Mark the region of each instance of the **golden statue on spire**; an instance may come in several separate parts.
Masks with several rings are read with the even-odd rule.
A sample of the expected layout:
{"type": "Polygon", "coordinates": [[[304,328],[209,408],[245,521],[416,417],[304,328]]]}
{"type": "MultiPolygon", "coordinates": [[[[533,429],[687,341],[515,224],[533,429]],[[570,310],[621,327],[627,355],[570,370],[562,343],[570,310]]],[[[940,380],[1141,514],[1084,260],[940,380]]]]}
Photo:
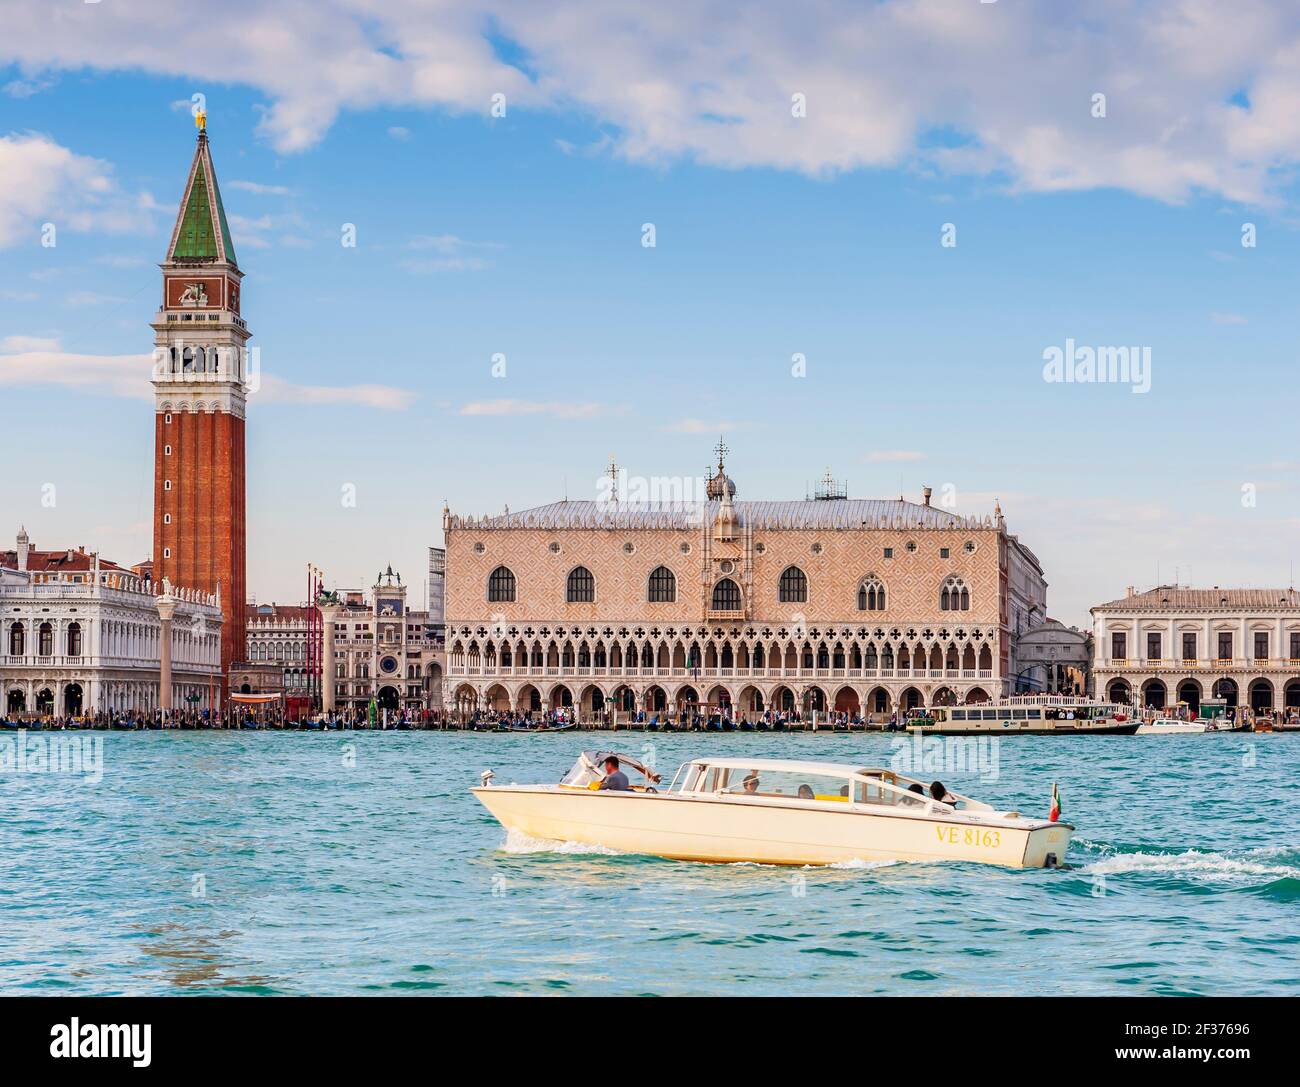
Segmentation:
{"type": "Polygon", "coordinates": [[[200,132],[206,132],[206,110],[199,109],[194,112],[194,119],[196,126],[200,132]]]}

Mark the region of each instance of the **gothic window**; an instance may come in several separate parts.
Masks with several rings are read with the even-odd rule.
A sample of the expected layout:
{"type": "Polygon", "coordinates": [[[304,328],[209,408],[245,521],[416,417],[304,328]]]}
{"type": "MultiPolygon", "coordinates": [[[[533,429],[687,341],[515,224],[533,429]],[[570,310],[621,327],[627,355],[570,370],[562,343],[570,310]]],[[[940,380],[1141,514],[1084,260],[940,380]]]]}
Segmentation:
{"type": "Polygon", "coordinates": [[[648,596],[649,602],[675,602],[676,596],[676,578],[672,571],[664,566],[659,566],[651,572],[649,579],[649,587],[648,596]]]}
{"type": "Polygon", "coordinates": [[[569,573],[567,582],[566,599],[568,603],[590,603],[594,601],[595,584],[593,575],[586,567],[578,566],[569,573]]]}
{"type": "Polygon", "coordinates": [[[82,631],[79,623],[74,622],[69,625],[66,635],[66,655],[73,657],[79,657],[82,653],[82,631]]]}
{"type": "Polygon", "coordinates": [[[716,611],[741,611],[741,595],[740,590],[736,582],[729,578],[724,578],[715,585],[712,597],[712,609],[716,611]]]}
{"type": "Polygon", "coordinates": [[[940,595],[940,608],[944,611],[965,611],[970,610],[970,593],[963,580],[958,577],[949,577],[943,582],[940,595]]]}
{"type": "Polygon", "coordinates": [[[858,590],[857,606],[859,611],[871,611],[884,610],[886,606],[886,593],[884,584],[873,574],[866,577],[858,590]]]}
{"type": "Polygon", "coordinates": [[[782,573],[779,580],[779,603],[806,603],[808,598],[808,589],[806,576],[802,570],[796,566],[790,566],[782,573]]]}
{"type": "Polygon", "coordinates": [[[53,653],[53,627],[49,622],[45,622],[40,625],[38,633],[38,655],[43,656],[51,656],[53,653]]]}
{"type": "Polygon", "coordinates": [[[490,575],[488,587],[488,602],[514,602],[516,598],[516,581],[515,576],[506,566],[498,566],[490,575]]]}

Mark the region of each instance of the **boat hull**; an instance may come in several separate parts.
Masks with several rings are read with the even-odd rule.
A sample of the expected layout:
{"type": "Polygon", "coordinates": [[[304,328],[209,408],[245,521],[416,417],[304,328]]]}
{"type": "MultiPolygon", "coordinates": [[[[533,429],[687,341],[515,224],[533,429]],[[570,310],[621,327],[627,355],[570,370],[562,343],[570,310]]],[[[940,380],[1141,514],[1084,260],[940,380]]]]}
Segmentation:
{"type": "Polygon", "coordinates": [[[1026,826],[1013,826],[956,815],[952,818],[870,814],[855,806],[836,811],[810,805],[756,805],[715,797],[682,797],[670,794],[592,792],[551,787],[502,786],[474,788],[472,792],[504,827],[534,838],[597,845],[619,851],[683,860],[720,863],[750,862],[779,865],[822,865],[860,861],[964,861],[1019,868],[1063,863],[1073,828],[1070,824],[1026,821],[1026,826]]]}
{"type": "Polygon", "coordinates": [[[947,722],[940,726],[909,726],[908,731],[923,735],[953,736],[990,734],[1002,736],[1019,735],[1132,735],[1138,732],[1139,722],[1055,722],[1049,726],[1044,723],[990,720],[991,721],[947,722]]]}

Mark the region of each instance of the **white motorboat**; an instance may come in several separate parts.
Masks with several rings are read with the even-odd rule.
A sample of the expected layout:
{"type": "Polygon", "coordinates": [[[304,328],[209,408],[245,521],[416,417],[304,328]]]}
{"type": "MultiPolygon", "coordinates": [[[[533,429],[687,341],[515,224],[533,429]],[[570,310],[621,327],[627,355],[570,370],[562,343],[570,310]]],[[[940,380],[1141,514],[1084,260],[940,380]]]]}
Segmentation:
{"type": "Polygon", "coordinates": [[[658,776],[635,760],[619,754],[620,765],[639,771],[646,780],[625,791],[604,789],[603,763],[609,752],[583,752],[559,784],[491,786],[491,770],[473,793],[504,827],[534,838],[598,845],[619,851],[701,862],[750,862],[784,865],[820,865],[856,861],[966,861],[1020,868],[1062,865],[1074,827],[1068,823],[1026,817],[1015,811],[999,811],[972,798],[883,769],[831,763],[748,758],[702,758],[683,764],[665,792],[657,791],[658,776]]]}
{"type": "Polygon", "coordinates": [[[1176,718],[1163,717],[1149,722],[1142,723],[1137,730],[1136,735],[1198,734],[1207,732],[1207,722],[1203,720],[1187,721],[1176,718]]]}

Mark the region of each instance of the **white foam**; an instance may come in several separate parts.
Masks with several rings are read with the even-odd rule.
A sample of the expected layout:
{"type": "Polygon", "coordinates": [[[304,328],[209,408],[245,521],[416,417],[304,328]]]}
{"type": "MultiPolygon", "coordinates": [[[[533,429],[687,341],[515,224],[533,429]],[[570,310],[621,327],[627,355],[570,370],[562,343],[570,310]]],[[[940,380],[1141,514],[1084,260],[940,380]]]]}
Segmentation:
{"type": "Polygon", "coordinates": [[[893,866],[901,863],[896,860],[881,860],[871,861],[856,858],[845,861],[831,863],[825,867],[834,869],[857,870],[864,870],[875,869],[893,866]]]}
{"type": "Polygon", "coordinates": [[[1245,857],[1230,857],[1219,854],[1189,850],[1179,854],[1125,853],[1116,854],[1094,862],[1082,868],[1083,872],[1094,874],[1116,874],[1144,872],[1179,876],[1230,879],[1239,879],[1257,877],[1278,878],[1285,877],[1300,878],[1300,868],[1292,865],[1268,864],[1245,857]]]}
{"type": "Polygon", "coordinates": [[[596,844],[535,838],[513,829],[508,829],[505,840],[500,847],[505,853],[518,854],[553,853],[575,855],[620,855],[618,851],[596,844]]]}

